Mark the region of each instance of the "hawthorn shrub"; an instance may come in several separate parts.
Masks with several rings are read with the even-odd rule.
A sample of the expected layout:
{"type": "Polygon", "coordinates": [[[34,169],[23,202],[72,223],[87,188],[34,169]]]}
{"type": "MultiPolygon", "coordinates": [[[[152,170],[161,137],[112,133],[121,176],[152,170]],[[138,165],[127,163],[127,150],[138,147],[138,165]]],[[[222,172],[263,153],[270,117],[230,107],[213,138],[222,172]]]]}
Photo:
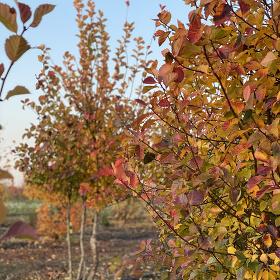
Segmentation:
{"type": "Polygon", "coordinates": [[[157,60],[147,69],[147,76],[144,81],[143,100],[138,101],[144,106],[143,113],[130,128],[129,157],[117,160],[113,169],[118,182],[146,203],[160,230],[161,235],[173,257],[172,268],[168,279],[278,279],[280,272],[280,152],[279,129],[280,95],[279,89],[280,45],[280,1],[241,0],[237,1],[207,0],[186,0],[186,5],[191,7],[188,24],[179,21],[173,23],[171,14],[163,7],[155,21],[157,28],[156,35],[159,45],[165,43],[168,47],[162,51],[164,62],[161,66],[157,60]]]}

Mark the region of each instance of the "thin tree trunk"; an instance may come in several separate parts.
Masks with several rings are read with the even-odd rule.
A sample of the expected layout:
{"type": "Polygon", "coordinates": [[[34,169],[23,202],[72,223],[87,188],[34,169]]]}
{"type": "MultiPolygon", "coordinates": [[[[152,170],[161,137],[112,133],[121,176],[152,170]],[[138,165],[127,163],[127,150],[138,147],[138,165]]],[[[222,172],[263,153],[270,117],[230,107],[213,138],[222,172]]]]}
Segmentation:
{"type": "Polygon", "coordinates": [[[80,250],[81,254],[80,257],[80,261],[76,280],[80,280],[84,279],[85,275],[85,259],[84,240],[85,226],[86,220],[86,203],[83,199],[82,206],[81,222],[80,233],[80,250]]]}
{"type": "Polygon", "coordinates": [[[93,216],[93,220],[92,233],[90,240],[90,245],[92,253],[92,259],[93,263],[88,276],[87,280],[94,280],[96,277],[99,261],[98,255],[97,240],[97,231],[98,219],[98,215],[97,211],[95,211],[93,216]]]}
{"type": "Polygon", "coordinates": [[[67,228],[67,238],[68,256],[68,268],[69,280],[73,280],[72,262],[71,242],[70,225],[71,210],[71,206],[70,201],[67,206],[66,220],[67,228]]]}

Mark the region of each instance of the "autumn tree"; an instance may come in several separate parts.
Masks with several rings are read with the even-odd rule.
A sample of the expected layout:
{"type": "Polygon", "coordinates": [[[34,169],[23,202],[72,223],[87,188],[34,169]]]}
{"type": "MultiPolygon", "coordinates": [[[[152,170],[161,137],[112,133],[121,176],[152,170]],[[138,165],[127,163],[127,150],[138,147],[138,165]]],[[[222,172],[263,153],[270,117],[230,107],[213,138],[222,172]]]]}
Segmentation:
{"type": "Polygon", "coordinates": [[[69,51],[64,54],[63,67],[51,64],[47,48],[39,59],[44,67],[38,77],[37,87],[44,92],[39,99],[39,104],[29,100],[25,100],[25,105],[33,109],[38,117],[39,123],[31,126],[27,131],[25,136],[35,141],[35,145],[23,144],[17,149],[19,159],[17,165],[25,174],[26,182],[30,188],[38,189],[38,193],[52,193],[61,197],[59,203],[65,202],[67,209],[69,268],[69,275],[72,280],[70,235],[69,230],[71,204],[80,200],[82,204],[81,231],[80,229],[81,260],[76,279],[92,279],[96,273],[98,262],[98,253],[96,241],[97,213],[103,207],[114,201],[126,198],[127,194],[113,184],[113,178],[108,177],[111,173],[111,165],[122,152],[121,146],[124,135],[123,127],[132,121],[136,114],[128,97],[130,92],[134,92],[134,82],[146,64],[145,58],[149,51],[144,52],[144,42],[142,38],[134,38],[135,47],[132,51],[132,61],[128,56],[128,49],[132,40],[133,24],[126,21],[124,25],[124,36],[119,40],[119,44],[113,56],[109,46],[109,35],[106,31],[105,19],[101,11],[96,11],[94,2],[90,0],[85,4],[83,1],[75,0],[74,4],[77,14],[76,20],[79,30],[78,36],[79,40],[78,44],[79,56],[75,57],[69,51]],[[91,247],[93,252],[93,266],[87,275],[86,271],[83,239],[87,208],[94,209],[94,217],[92,227],[91,247]]]}
{"type": "Polygon", "coordinates": [[[136,142],[142,150],[142,157],[130,155],[129,159],[119,159],[114,166],[114,173],[119,183],[143,200],[153,215],[173,257],[172,271],[169,277],[175,279],[278,279],[280,268],[280,238],[279,233],[280,219],[279,194],[280,170],[279,112],[280,104],[279,85],[280,45],[279,29],[280,1],[253,1],[249,0],[227,1],[207,1],[186,0],[186,5],[192,6],[188,25],[180,21],[172,23],[171,15],[163,6],[156,20],[157,30],[155,34],[160,46],[165,42],[169,47],[162,51],[165,62],[161,65],[156,61],[148,68],[143,95],[147,100],[141,104],[146,108],[145,113],[136,120],[131,130],[131,147],[135,147],[136,142]],[[156,167],[164,172],[158,180],[157,172],[149,172],[156,167]],[[160,130],[165,132],[152,139],[153,132],[160,130]],[[138,177],[138,182],[131,183],[131,173],[138,177]],[[137,171],[145,165],[146,169],[144,173],[137,171]]]}

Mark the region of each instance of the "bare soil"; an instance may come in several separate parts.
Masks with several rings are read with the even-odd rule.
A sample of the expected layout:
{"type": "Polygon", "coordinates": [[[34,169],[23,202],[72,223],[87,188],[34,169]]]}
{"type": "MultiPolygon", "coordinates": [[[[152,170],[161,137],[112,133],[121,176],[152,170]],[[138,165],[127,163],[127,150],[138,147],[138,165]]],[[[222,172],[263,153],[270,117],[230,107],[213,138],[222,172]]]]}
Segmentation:
{"type": "MultiPolygon", "coordinates": [[[[0,244],[0,280],[28,280],[67,279],[67,256],[66,243],[64,239],[55,241],[49,240],[47,241],[42,239],[36,242],[12,240],[0,244]]],[[[123,268],[122,264],[124,259],[135,258],[134,252],[138,250],[141,241],[154,238],[156,234],[154,227],[150,224],[135,225],[128,223],[124,225],[99,226],[98,232],[98,243],[100,258],[97,278],[101,280],[119,279],[123,280],[160,279],[160,273],[155,271],[151,264],[147,263],[142,263],[135,267],[131,265],[123,268]],[[116,279],[116,272],[120,277],[116,279]]],[[[73,236],[73,249],[72,247],[74,267],[78,267],[79,257],[79,239],[77,234],[73,236]]],[[[86,232],[86,243],[87,264],[90,265],[91,259],[89,244],[90,233],[89,228],[86,232]]],[[[5,229],[0,229],[0,234],[5,229]]]]}

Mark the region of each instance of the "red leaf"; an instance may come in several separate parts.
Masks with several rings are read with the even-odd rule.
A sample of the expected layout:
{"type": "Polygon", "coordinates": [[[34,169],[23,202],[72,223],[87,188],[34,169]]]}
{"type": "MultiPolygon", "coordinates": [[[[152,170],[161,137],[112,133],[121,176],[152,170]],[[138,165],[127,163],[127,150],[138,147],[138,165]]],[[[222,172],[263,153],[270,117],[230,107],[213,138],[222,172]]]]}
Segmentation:
{"type": "Polygon", "coordinates": [[[233,48],[229,46],[223,46],[219,48],[218,48],[217,52],[218,52],[220,57],[224,59],[226,59],[230,56],[228,55],[233,52],[233,48]]]}
{"type": "Polygon", "coordinates": [[[261,190],[257,191],[256,195],[257,199],[261,199],[266,193],[269,193],[275,190],[276,188],[273,186],[268,185],[268,186],[263,187],[261,190]]]}
{"type": "Polygon", "coordinates": [[[166,32],[164,32],[158,39],[158,43],[160,47],[164,42],[165,42],[168,37],[170,33],[170,31],[166,32]]]}
{"type": "Polygon", "coordinates": [[[224,3],[220,5],[216,8],[215,15],[214,14],[213,18],[215,25],[220,25],[224,23],[225,21],[229,19],[231,11],[231,7],[227,4],[224,4],[224,3]]]}
{"type": "Polygon", "coordinates": [[[176,78],[175,82],[179,83],[183,81],[184,79],[184,72],[181,67],[178,67],[174,69],[174,71],[177,75],[177,80],[176,78]]]}
{"type": "Polygon", "coordinates": [[[243,96],[245,101],[247,102],[249,99],[251,95],[251,89],[250,85],[249,85],[245,86],[245,87],[243,91],[243,96]]]}
{"type": "Polygon", "coordinates": [[[90,185],[87,183],[81,183],[80,186],[79,190],[79,194],[83,197],[85,197],[90,190],[90,185]]]}
{"type": "Polygon", "coordinates": [[[271,173],[271,167],[263,165],[258,165],[257,170],[258,175],[266,176],[270,171],[271,173]]]}
{"type": "Polygon", "coordinates": [[[35,229],[28,224],[21,221],[17,221],[19,222],[14,223],[8,230],[0,239],[0,242],[7,239],[14,238],[26,238],[37,239],[38,237],[35,229]]]}
{"type": "Polygon", "coordinates": [[[170,22],[171,18],[171,13],[167,11],[163,10],[165,11],[160,12],[158,15],[158,17],[161,22],[165,24],[168,24],[170,22]]]}
{"type": "Polygon", "coordinates": [[[116,178],[122,182],[122,181],[125,182],[127,181],[127,177],[125,172],[123,164],[124,164],[123,160],[121,159],[117,159],[115,163],[115,165],[114,163],[112,167],[113,169],[113,173],[116,178]]]}
{"type": "Polygon", "coordinates": [[[98,178],[99,177],[103,177],[112,176],[113,174],[113,169],[110,167],[104,167],[100,169],[99,169],[97,173],[98,178]]]}
{"type": "Polygon", "coordinates": [[[191,43],[195,43],[199,41],[202,35],[202,31],[201,20],[200,16],[198,14],[194,14],[191,19],[190,21],[190,25],[189,29],[188,34],[187,36],[191,43]]]}
{"type": "Polygon", "coordinates": [[[176,159],[173,153],[168,153],[170,154],[162,154],[160,157],[160,163],[165,164],[172,164],[176,162],[176,159]]]}
{"type": "Polygon", "coordinates": [[[172,82],[176,79],[176,75],[173,71],[174,67],[174,64],[170,64],[166,63],[167,64],[164,64],[160,67],[159,72],[158,78],[159,82],[161,82],[163,81],[165,85],[167,85],[171,82],[172,82]]]}
{"type": "Polygon", "coordinates": [[[159,37],[163,35],[165,32],[166,31],[161,30],[157,30],[154,35],[155,37],[159,37]]]}
{"type": "Polygon", "coordinates": [[[147,103],[140,99],[135,99],[135,101],[141,105],[146,106],[147,106],[147,103]]]}
{"type": "Polygon", "coordinates": [[[190,161],[190,167],[194,169],[196,169],[201,168],[203,164],[203,160],[198,156],[193,157],[190,161]]]}
{"type": "Polygon", "coordinates": [[[2,62],[0,65],[0,78],[4,72],[5,68],[4,69],[4,65],[2,62]]]}
{"type": "Polygon", "coordinates": [[[55,78],[56,76],[54,71],[50,71],[49,70],[48,75],[50,78],[55,78]]]}
{"type": "Polygon", "coordinates": [[[263,179],[263,177],[261,176],[254,176],[252,177],[251,177],[247,183],[247,186],[249,190],[255,186],[256,185],[260,183],[263,179]]]}
{"type": "Polygon", "coordinates": [[[170,105],[170,103],[167,98],[164,98],[160,100],[158,104],[160,107],[169,107],[170,105]]]}
{"type": "Polygon", "coordinates": [[[143,147],[142,147],[139,145],[138,144],[135,148],[135,153],[137,157],[139,160],[143,160],[144,158],[144,151],[143,147]]]}
{"type": "Polygon", "coordinates": [[[242,14],[246,14],[250,9],[250,5],[248,4],[243,0],[238,0],[238,1],[242,14]]]}
{"type": "Polygon", "coordinates": [[[154,84],[158,82],[152,77],[150,76],[148,77],[146,77],[143,81],[144,84],[154,84]]]}
{"type": "Polygon", "coordinates": [[[23,3],[19,2],[18,3],[18,7],[20,12],[20,16],[23,23],[27,22],[31,17],[32,13],[30,7],[27,5],[23,3]]]}
{"type": "Polygon", "coordinates": [[[135,173],[131,172],[130,171],[128,175],[130,180],[129,179],[130,186],[134,189],[138,186],[139,182],[137,177],[135,173]]]}
{"type": "Polygon", "coordinates": [[[193,206],[198,205],[202,203],[204,199],[204,195],[202,191],[198,190],[192,190],[194,191],[190,191],[187,196],[189,204],[193,206]]]}

